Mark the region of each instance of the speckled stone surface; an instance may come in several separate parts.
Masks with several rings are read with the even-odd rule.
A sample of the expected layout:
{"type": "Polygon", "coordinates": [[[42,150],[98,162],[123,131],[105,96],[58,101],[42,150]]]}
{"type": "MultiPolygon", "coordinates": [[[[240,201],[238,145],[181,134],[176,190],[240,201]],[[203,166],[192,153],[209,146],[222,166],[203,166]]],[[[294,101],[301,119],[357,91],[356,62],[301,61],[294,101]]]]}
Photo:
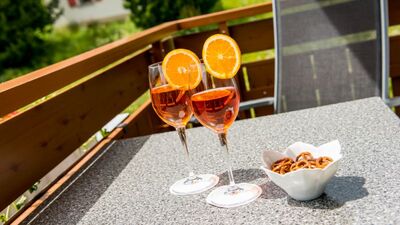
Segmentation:
{"type": "MultiPolygon", "coordinates": [[[[230,130],[229,138],[237,183],[243,181],[259,184],[263,189],[263,195],[252,204],[232,209],[224,209],[206,205],[205,198],[210,191],[198,195],[181,197],[171,195],[168,189],[173,182],[186,175],[183,153],[176,133],[172,132],[125,140],[116,142],[89,168],[56,197],[24,222],[34,224],[400,224],[400,120],[383,103],[378,97],[356,101],[248,120],[236,121],[230,130]],[[259,168],[261,164],[260,156],[263,149],[282,149],[296,141],[301,141],[319,145],[338,138],[342,145],[343,160],[335,177],[330,181],[323,196],[316,200],[305,202],[299,202],[288,197],[286,193],[272,183],[259,168]]],[[[227,182],[223,157],[216,135],[204,128],[188,129],[188,138],[193,158],[196,162],[196,171],[204,173],[213,173],[223,176],[220,185],[227,182]]]]}

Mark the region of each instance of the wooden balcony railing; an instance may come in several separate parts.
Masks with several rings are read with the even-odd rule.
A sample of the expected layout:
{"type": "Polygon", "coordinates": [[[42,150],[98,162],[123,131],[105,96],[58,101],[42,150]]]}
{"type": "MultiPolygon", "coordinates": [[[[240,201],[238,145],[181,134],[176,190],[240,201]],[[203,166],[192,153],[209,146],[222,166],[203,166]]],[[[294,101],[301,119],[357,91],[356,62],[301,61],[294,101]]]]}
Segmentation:
{"type": "MultiPolygon", "coordinates": [[[[0,84],[0,117],[4,117],[0,124],[0,210],[5,207],[63,160],[116,115],[121,112],[139,97],[148,90],[147,66],[153,62],[160,61],[166,52],[175,48],[186,48],[192,50],[200,56],[202,44],[209,35],[220,32],[229,34],[237,41],[243,53],[250,53],[273,49],[273,28],[272,17],[230,26],[229,21],[271,12],[272,8],[270,2],[257,5],[164,23],[155,27],[79,55],[4,83],[0,84]],[[217,29],[183,35],[180,31],[211,24],[217,24],[217,29]],[[11,117],[5,115],[15,112],[11,117]]],[[[82,165],[113,139],[143,135],[168,130],[154,113],[149,100],[132,114],[104,140],[87,153],[83,160],[74,165],[64,177],[70,176],[82,165]]],[[[263,59],[243,64],[238,76],[239,84],[243,100],[250,100],[273,95],[274,83],[274,66],[273,59],[263,59]]],[[[391,54],[391,71],[393,92],[396,97],[400,95],[400,36],[395,36],[390,38],[391,54]]],[[[390,25],[400,24],[400,1],[389,0],[390,25]]],[[[255,116],[272,114],[272,107],[268,106],[254,109],[255,116]]],[[[250,117],[250,110],[240,113],[242,118],[250,117]]]]}

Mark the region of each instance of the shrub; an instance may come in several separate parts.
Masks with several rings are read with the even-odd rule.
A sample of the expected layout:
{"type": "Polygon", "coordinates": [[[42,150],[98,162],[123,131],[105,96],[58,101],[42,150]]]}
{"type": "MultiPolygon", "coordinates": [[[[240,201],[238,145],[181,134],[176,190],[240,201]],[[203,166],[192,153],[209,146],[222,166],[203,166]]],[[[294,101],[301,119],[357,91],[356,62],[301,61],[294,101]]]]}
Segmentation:
{"type": "Polygon", "coordinates": [[[159,24],[163,22],[189,17],[206,13],[210,12],[215,7],[218,0],[178,0],[174,1],[156,0],[125,0],[124,4],[125,8],[130,9],[132,14],[131,17],[132,21],[139,27],[144,28],[148,28],[159,24]]]}
{"type": "Polygon", "coordinates": [[[49,31],[54,20],[60,15],[61,11],[58,7],[58,0],[52,0],[46,5],[40,0],[0,0],[0,72],[5,68],[10,67],[24,66],[30,63],[32,58],[44,51],[45,47],[40,34],[49,31]]]}

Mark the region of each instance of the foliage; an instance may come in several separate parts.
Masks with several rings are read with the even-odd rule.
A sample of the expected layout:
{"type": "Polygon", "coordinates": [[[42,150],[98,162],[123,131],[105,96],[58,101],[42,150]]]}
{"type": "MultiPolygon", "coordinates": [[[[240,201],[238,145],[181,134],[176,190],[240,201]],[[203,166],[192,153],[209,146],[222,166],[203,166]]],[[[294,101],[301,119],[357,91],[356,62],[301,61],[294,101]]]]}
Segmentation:
{"type": "Polygon", "coordinates": [[[125,0],[124,7],[132,11],[131,20],[139,27],[144,28],[148,28],[159,24],[163,22],[199,15],[213,11],[218,6],[219,0],[178,0],[174,1],[156,0],[125,0]]]}
{"type": "Polygon", "coordinates": [[[0,213],[0,222],[5,222],[9,219],[8,218],[6,214],[2,213],[1,215],[0,213]]]}
{"type": "Polygon", "coordinates": [[[38,190],[38,184],[41,182],[39,181],[34,184],[28,189],[29,193],[33,193],[34,191],[38,190]]]}
{"type": "MultiPolygon", "coordinates": [[[[27,59],[23,60],[21,64],[4,68],[1,67],[4,64],[2,56],[4,51],[0,50],[0,82],[8,80],[46,66],[89,50],[99,46],[118,39],[124,37],[140,30],[130,21],[122,21],[118,22],[111,22],[103,24],[79,25],[73,25],[69,27],[54,29],[49,29],[49,26],[45,27],[43,32],[37,30],[37,36],[42,44],[43,49],[36,49],[37,54],[34,52],[25,51],[29,53],[27,59]]],[[[264,0],[213,0],[213,2],[217,2],[211,11],[215,11],[225,9],[238,7],[266,1],[264,0]]],[[[4,22],[3,13],[5,6],[13,2],[26,1],[24,0],[0,0],[0,49],[4,47],[1,40],[4,40],[4,35],[9,38],[6,41],[11,43],[13,36],[5,35],[3,24],[4,22]]],[[[50,2],[48,11],[53,13],[51,18],[55,18],[59,12],[54,8],[58,1],[54,0],[50,2]]],[[[209,0],[204,1],[199,0],[204,7],[209,0]]],[[[173,1],[164,1],[170,5],[173,1]]],[[[34,43],[30,42],[23,45],[31,45],[34,43]]],[[[28,46],[27,48],[34,49],[34,46],[28,46]]],[[[27,0],[28,3],[33,0],[27,0]]],[[[12,23],[20,23],[15,21],[12,23]]],[[[130,0],[124,0],[127,2],[130,0]]],[[[186,15],[190,14],[186,12],[186,15]]],[[[40,2],[40,0],[35,1],[40,2]]]]}
{"type": "Polygon", "coordinates": [[[49,31],[54,20],[59,16],[61,12],[58,8],[58,0],[51,0],[48,5],[43,4],[42,1],[36,0],[0,0],[0,71],[6,67],[26,65],[26,63],[31,60],[32,56],[41,54],[45,48],[44,43],[39,33],[41,33],[49,31]]]}
{"type": "Polygon", "coordinates": [[[42,40],[46,43],[46,50],[42,54],[32,58],[29,64],[13,68],[8,68],[0,72],[0,82],[2,82],[30,72],[73,56],[127,36],[138,31],[139,31],[131,21],[128,20],[124,21],[119,21],[102,24],[91,24],[84,26],[71,25],[70,27],[59,28],[51,30],[51,31],[41,35],[42,40]]]}
{"type": "Polygon", "coordinates": [[[21,209],[24,205],[27,199],[28,198],[24,195],[23,195],[14,203],[14,207],[18,210],[21,209]]]}

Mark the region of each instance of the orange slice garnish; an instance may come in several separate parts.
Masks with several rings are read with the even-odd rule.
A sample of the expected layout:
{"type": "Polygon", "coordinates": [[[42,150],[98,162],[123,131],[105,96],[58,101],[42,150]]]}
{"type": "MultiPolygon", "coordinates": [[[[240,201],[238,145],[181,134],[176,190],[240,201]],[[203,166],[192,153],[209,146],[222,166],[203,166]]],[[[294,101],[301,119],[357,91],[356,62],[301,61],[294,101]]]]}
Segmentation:
{"type": "Polygon", "coordinates": [[[222,79],[228,79],[234,77],[238,71],[240,67],[241,61],[241,53],[239,47],[236,42],[230,37],[226,35],[221,34],[217,34],[208,38],[205,42],[203,46],[202,55],[206,69],[210,74],[217,78],[222,79]]]}
{"type": "Polygon", "coordinates": [[[183,49],[175,49],[168,53],[164,59],[162,63],[162,70],[167,81],[170,86],[177,88],[186,90],[193,89],[197,87],[201,80],[201,66],[200,61],[196,54],[189,50],[183,49]]]}

